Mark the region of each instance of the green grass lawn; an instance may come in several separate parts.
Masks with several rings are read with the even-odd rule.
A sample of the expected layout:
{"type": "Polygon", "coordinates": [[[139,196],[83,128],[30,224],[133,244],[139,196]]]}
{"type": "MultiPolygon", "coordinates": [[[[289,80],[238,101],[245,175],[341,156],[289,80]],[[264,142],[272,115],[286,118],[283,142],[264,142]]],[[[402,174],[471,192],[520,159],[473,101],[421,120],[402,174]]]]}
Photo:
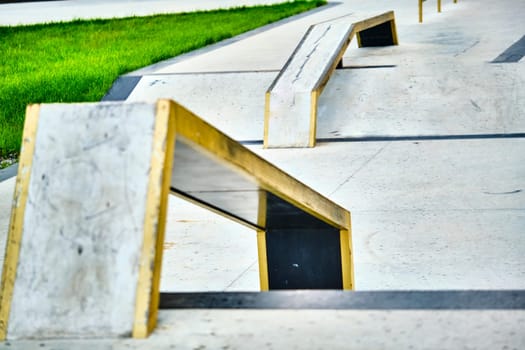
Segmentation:
{"type": "Polygon", "coordinates": [[[326,0],[300,0],[269,6],[261,6],[193,13],[106,20],[80,21],[55,24],[7,27],[0,27],[0,159],[18,154],[26,105],[30,103],[99,101],[119,75],[204,46],[278,20],[325,4],[326,0]]]}

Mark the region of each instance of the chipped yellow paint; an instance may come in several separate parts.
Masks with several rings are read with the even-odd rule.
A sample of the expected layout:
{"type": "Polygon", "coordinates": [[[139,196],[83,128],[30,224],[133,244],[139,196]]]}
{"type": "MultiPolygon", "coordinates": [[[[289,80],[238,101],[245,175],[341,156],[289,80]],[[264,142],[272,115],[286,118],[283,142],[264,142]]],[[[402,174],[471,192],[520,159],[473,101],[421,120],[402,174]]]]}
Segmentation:
{"type": "Polygon", "coordinates": [[[167,100],[158,100],[155,120],[155,126],[147,194],[143,244],[140,259],[135,312],[132,335],[135,338],[146,338],[156,325],[160,293],[159,290],[167,207],[167,203],[170,185],[175,141],[175,120],[173,104],[167,100]]]}
{"type": "Polygon", "coordinates": [[[176,243],[174,242],[164,242],[163,245],[163,249],[166,250],[172,249],[172,248],[176,246],[176,243]]]}
{"type": "Polygon", "coordinates": [[[16,277],[16,273],[19,257],[23,232],[23,223],[27,199],[37,132],[40,107],[39,105],[29,105],[26,110],[26,115],[21,150],[13,200],[4,261],[0,294],[0,341],[7,339],[7,331],[10,311],[16,277]]]}

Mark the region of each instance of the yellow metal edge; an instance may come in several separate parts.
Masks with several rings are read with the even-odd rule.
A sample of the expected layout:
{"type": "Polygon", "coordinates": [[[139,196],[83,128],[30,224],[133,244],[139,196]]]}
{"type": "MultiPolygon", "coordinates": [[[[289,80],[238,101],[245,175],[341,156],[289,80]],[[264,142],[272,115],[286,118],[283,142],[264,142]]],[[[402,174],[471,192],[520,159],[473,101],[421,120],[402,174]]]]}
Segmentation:
{"type": "Polygon", "coordinates": [[[310,126],[308,147],[315,147],[316,143],[317,118],[318,102],[319,91],[315,90],[311,92],[310,100],[311,98],[310,111],[310,126]]]}
{"type": "MultiPolygon", "coordinates": [[[[256,229],[257,237],[258,259],[259,268],[260,290],[263,291],[269,291],[269,286],[268,270],[267,261],[266,238],[266,232],[260,229],[256,229]]],[[[262,227],[266,227],[267,213],[267,193],[264,191],[259,191],[258,204],[258,215],[257,222],[258,226],[262,227]]]]}
{"type": "Polygon", "coordinates": [[[248,176],[257,183],[260,188],[273,193],[313,216],[335,227],[342,229],[346,228],[346,210],[299,181],[284,172],[224,134],[195,115],[181,105],[176,105],[177,115],[185,116],[177,119],[177,135],[181,136],[206,152],[211,154],[218,160],[244,176],[248,176]]]}
{"type": "Polygon", "coordinates": [[[40,105],[29,105],[26,110],[26,114],[18,170],[12,204],[10,221],[4,259],[0,295],[0,341],[7,339],[7,331],[10,311],[14,288],[23,232],[23,223],[28,194],[31,173],[39,119],[40,105]]]}
{"type": "Polygon", "coordinates": [[[258,204],[257,223],[258,227],[262,228],[266,228],[267,216],[267,193],[264,191],[258,191],[258,204]]]}
{"type": "Polygon", "coordinates": [[[423,21],[423,0],[419,0],[418,3],[418,9],[419,19],[419,23],[422,23],[423,21]]]}
{"type": "Polygon", "coordinates": [[[268,263],[267,260],[266,237],[266,231],[261,230],[257,230],[257,239],[258,259],[259,269],[260,291],[268,291],[269,289],[268,263]]]}
{"type": "Polygon", "coordinates": [[[437,12],[440,13],[442,12],[441,7],[441,0],[437,0],[437,12]]]}
{"type": "Polygon", "coordinates": [[[359,21],[353,23],[356,32],[360,32],[364,30],[368,29],[392,20],[396,18],[395,17],[394,11],[389,11],[376,16],[375,16],[359,21]]]}
{"type": "Polygon", "coordinates": [[[162,189],[160,203],[158,229],[156,243],[156,249],[155,266],[153,278],[153,283],[150,307],[150,316],[148,322],[148,332],[151,333],[156,326],[158,311],[158,307],[160,299],[160,283],[165,235],[165,230],[167,219],[167,215],[168,199],[170,191],[171,178],[174,159],[175,145],[176,136],[174,110],[174,106],[171,101],[159,100],[157,106],[158,113],[165,113],[165,105],[168,104],[169,109],[169,113],[167,122],[168,126],[165,149],[165,157],[162,178],[162,189]]]}
{"type": "Polygon", "coordinates": [[[345,290],[355,290],[354,277],[353,250],[352,243],[351,217],[348,211],[348,224],[347,229],[340,230],[340,238],[341,260],[342,266],[343,288],[345,290]]]}
{"type": "Polygon", "coordinates": [[[263,148],[268,148],[269,146],[268,136],[269,132],[270,114],[270,100],[271,94],[268,90],[265,94],[265,102],[264,117],[264,121],[263,142],[263,148]]]}
{"type": "Polygon", "coordinates": [[[390,22],[391,27],[391,31],[393,39],[393,44],[395,45],[399,45],[398,35],[397,32],[397,28],[396,24],[395,19],[392,19],[390,22]]]}
{"type": "Polygon", "coordinates": [[[156,325],[159,293],[160,273],[162,262],[162,250],[166,217],[167,199],[169,191],[169,182],[171,178],[171,168],[170,163],[172,163],[175,134],[175,124],[172,117],[173,109],[170,101],[162,100],[157,103],[156,108],[154,132],[147,192],[143,242],[139,266],[139,276],[137,286],[135,314],[132,333],[133,338],[146,338],[156,325]]]}

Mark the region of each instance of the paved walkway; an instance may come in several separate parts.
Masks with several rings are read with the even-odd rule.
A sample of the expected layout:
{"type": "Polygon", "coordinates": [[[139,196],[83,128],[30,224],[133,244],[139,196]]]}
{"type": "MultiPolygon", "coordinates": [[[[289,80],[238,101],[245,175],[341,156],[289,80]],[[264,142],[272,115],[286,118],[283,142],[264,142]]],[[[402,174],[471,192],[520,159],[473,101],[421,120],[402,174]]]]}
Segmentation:
{"type": "Polygon", "coordinates": [[[203,0],[195,1],[173,0],[154,0],[150,1],[138,0],[68,0],[66,1],[51,1],[22,3],[0,4],[0,25],[13,25],[68,21],[76,19],[115,18],[134,16],[143,16],[157,14],[188,12],[199,10],[204,10],[275,3],[275,0],[203,0]]]}
{"type": "MultiPolygon", "coordinates": [[[[261,140],[265,91],[309,25],[347,12],[395,10],[400,42],[398,47],[358,49],[351,46],[344,58],[345,69],[336,73],[321,96],[318,136],[333,141],[320,143],[315,149],[263,150],[258,143],[249,148],[352,211],[357,290],[403,289],[525,289],[525,142],[525,62],[490,63],[525,35],[525,2],[512,0],[444,2],[442,14],[435,13],[434,3],[425,2],[425,24],[417,24],[417,7],[413,0],[359,2],[355,0],[347,1],[229,42],[129,74],[138,82],[124,98],[129,101],[172,97],[238,140],[261,140]]],[[[461,347],[484,348],[525,348],[524,311],[432,312],[402,311],[383,313],[347,311],[294,311],[185,312],[180,311],[161,312],[160,330],[145,346],[166,348],[175,343],[183,348],[221,347],[242,348],[249,344],[264,348],[293,346],[343,348],[453,348],[461,347]],[[330,319],[328,328],[315,322],[320,319],[330,319]],[[403,342],[389,342],[393,337],[403,342]]],[[[176,199],[171,199],[161,290],[258,290],[255,232],[176,199]]],[[[70,6],[69,16],[82,12],[96,17],[126,15],[122,8],[151,9],[167,1],[68,1],[37,4],[51,9],[48,13],[58,13],[70,6]]],[[[0,23],[5,23],[6,8],[17,21],[34,21],[43,9],[26,12],[30,4],[0,5],[0,23]]],[[[7,227],[9,202],[15,178],[0,183],[0,227],[7,227]]],[[[145,343],[129,341],[103,341],[96,344],[102,348],[144,347],[145,343]]],[[[40,343],[13,343],[10,348],[29,349],[38,347],[40,343]]],[[[45,342],[59,348],[72,347],[70,342],[45,342]]],[[[75,347],[93,348],[93,342],[75,342],[75,347]]],[[[48,17],[44,21],[72,17],[48,17]]]]}

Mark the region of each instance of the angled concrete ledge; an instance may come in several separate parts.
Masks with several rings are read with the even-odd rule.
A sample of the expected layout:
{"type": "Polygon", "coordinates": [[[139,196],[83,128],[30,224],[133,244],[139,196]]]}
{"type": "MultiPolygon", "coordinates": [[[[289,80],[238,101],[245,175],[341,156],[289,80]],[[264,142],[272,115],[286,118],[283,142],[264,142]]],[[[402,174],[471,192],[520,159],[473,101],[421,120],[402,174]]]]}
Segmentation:
{"type": "Polygon", "coordinates": [[[168,196],[170,192],[256,230],[261,289],[354,289],[350,216],[348,211],[279,169],[218,130],[176,102],[169,100],[160,100],[156,103],[100,103],[31,105],[27,109],[21,157],[12,206],[0,295],[0,340],[15,339],[128,337],[145,338],[156,327],[168,196]]]}
{"type": "Polygon", "coordinates": [[[316,139],[317,109],[319,97],[335,69],[340,65],[343,55],[354,36],[357,37],[359,47],[396,45],[398,43],[393,10],[373,17],[365,17],[352,14],[311,26],[306,33],[292,55],[267,91],[265,97],[264,148],[291,147],[314,147],[316,139]]]}

